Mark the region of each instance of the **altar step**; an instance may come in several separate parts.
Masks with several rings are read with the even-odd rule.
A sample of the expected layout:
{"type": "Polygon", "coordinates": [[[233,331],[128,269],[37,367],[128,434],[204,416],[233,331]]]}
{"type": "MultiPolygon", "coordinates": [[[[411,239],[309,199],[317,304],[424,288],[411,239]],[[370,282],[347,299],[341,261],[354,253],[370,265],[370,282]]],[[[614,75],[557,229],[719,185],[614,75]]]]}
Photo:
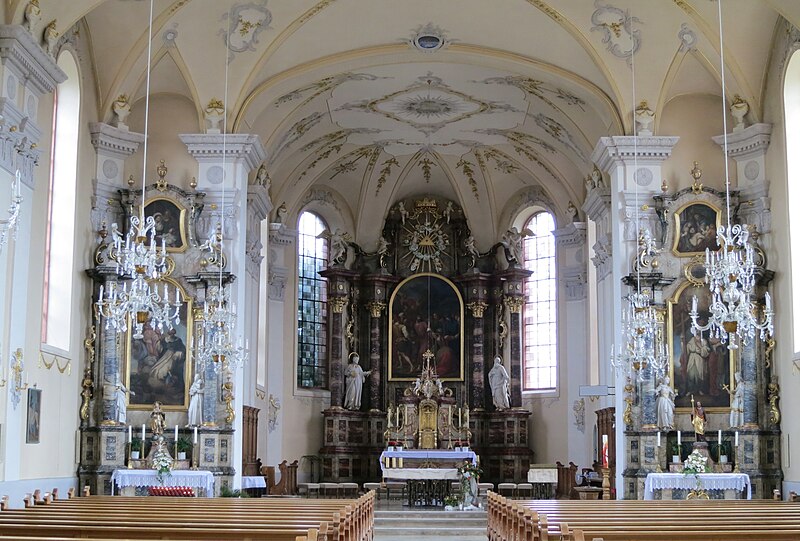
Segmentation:
{"type": "Polygon", "coordinates": [[[375,510],[375,541],[389,541],[393,540],[410,541],[424,541],[438,539],[444,537],[458,537],[460,541],[486,541],[487,515],[485,511],[457,511],[449,512],[437,510],[423,510],[375,510]]]}

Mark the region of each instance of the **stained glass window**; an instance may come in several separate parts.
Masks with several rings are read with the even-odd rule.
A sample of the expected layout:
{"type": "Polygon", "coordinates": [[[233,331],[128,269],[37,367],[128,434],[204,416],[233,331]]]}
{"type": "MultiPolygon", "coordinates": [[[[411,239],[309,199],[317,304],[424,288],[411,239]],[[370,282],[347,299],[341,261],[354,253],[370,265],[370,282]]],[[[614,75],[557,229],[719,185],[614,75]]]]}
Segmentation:
{"type": "Polygon", "coordinates": [[[555,224],[553,216],[547,212],[538,212],[529,219],[525,226],[533,232],[533,236],[526,237],[523,246],[524,267],[534,272],[525,280],[525,303],[523,309],[523,353],[524,390],[538,391],[555,389],[557,384],[556,278],[555,251],[556,247],[554,234],[555,224]]]}
{"type": "Polygon", "coordinates": [[[328,227],[318,215],[311,212],[303,212],[300,217],[298,227],[298,320],[297,324],[298,356],[297,383],[300,388],[326,388],[328,384],[327,354],[326,350],[327,338],[326,306],[327,290],[326,280],[317,273],[327,267],[328,247],[327,239],[316,237],[328,227]]]}

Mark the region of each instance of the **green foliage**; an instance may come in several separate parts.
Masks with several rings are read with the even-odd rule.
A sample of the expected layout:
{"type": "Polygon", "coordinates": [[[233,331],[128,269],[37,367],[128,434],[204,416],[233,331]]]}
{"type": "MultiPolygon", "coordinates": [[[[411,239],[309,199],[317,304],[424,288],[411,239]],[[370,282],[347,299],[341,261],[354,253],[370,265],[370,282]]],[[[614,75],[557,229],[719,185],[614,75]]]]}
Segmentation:
{"type": "Polygon", "coordinates": [[[220,491],[220,497],[229,498],[247,498],[250,496],[245,492],[239,489],[233,490],[228,485],[223,485],[220,491]]]}
{"type": "Polygon", "coordinates": [[[447,506],[457,507],[460,503],[460,499],[458,495],[452,494],[445,496],[444,501],[444,505],[447,506]]]}
{"type": "Polygon", "coordinates": [[[188,438],[184,437],[180,437],[177,441],[177,448],[178,452],[191,452],[193,447],[192,443],[188,438]]]}

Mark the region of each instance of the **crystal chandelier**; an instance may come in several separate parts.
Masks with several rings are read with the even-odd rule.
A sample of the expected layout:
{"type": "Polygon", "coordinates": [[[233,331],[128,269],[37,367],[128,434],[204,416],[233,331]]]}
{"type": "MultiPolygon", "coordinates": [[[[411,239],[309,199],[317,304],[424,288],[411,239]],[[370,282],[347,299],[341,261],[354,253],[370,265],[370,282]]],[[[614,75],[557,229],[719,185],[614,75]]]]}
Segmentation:
{"type": "Polygon", "coordinates": [[[241,338],[236,339],[236,332],[237,316],[235,307],[230,303],[228,292],[224,287],[211,287],[205,304],[203,323],[197,341],[197,358],[203,366],[213,365],[217,374],[224,368],[233,370],[243,365],[248,355],[248,344],[242,344],[241,338]]]}
{"type": "Polygon", "coordinates": [[[23,199],[20,193],[21,177],[19,170],[17,170],[11,188],[12,196],[11,203],[8,210],[8,218],[4,220],[0,220],[0,251],[8,243],[9,237],[16,238],[17,227],[17,223],[23,199]]]}
{"type": "Polygon", "coordinates": [[[172,328],[178,321],[182,300],[177,286],[174,293],[174,302],[170,302],[169,287],[165,282],[162,294],[154,282],[160,280],[167,271],[166,245],[162,237],[161,247],[156,244],[156,230],[154,218],[144,216],[146,171],[147,158],[153,9],[153,1],[151,0],[150,9],[147,72],[145,103],[145,123],[143,151],[142,200],[139,215],[131,216],[128,231],[124,238],[116,223],[112,224],[112,246],[109,257],[116,262],[118,276],[131,278],[130,288],[127,282],[121,287],[113,281],[106,291],[102,285],[96,305],[100,315],[106,319],[105,329],[113,328],[117,332],[127,332],[130,320],[133,326],[133,338],[142,339],[144,324],[150,321],[152,326],[163,330],[172,328]]]}
{"type": "Polygon", "coordinates": [[[765,306],[762,320],[758,320],[756,304],[750,299],[755,283],[755,268],[754,251],[749,241],[749,232],[746,225],[731,224],[730,187],[728,163],[727,118],[725,108],[725,78],[721,0],[718,7],[720,42],[723,118],[727,224],[717,230],[717,241],[721,250],[713,254],[707,247],[705,263],[706,281],[711,290],[712,298],[706,323],[700,321],[697,298],[693,298],[690,314],[693,334],[709,331],[711,336],[728,345],[728,349],[738,349],[738,342],[746,346],[755,336],[755,330],[759,331],[761,340],[765,340],[773,334],[773,312],[769,293],[765,293],[765,306]]]}
{"type": "Polygon", "coordinates": [[[611,363],[618,373],[634,375],[638,381],[643,382],[648,371],[648,367],[654,371],[656,378],[661,377],[665,374],[668,366],[668,359],[665,345],[662,338],[661,325],[658,320],[656,311],[650,304],[650,299],[646,292],[638,291],[627,296],[628,305],[622,314],[622,332],[625,339],[624,350],[620,350],[615,353],[613,346],[611,353],[611,363]]]}

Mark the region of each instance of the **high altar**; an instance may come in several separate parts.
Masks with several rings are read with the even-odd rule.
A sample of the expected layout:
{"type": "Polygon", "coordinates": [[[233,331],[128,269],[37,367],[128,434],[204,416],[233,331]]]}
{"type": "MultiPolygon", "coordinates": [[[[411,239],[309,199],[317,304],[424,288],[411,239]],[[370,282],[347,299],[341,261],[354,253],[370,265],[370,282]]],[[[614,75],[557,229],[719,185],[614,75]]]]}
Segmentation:
{"type": "Polygon", "coordinates": [[[529,411],[522,409],[522,328],[523,281],[530,273],[522,268],[509,242],[498,243],[485,253],[476,252],[469,224],[457,203],[432,196],[403,199],[393,206],[384,224],[378,250],[369,254],[353,243],[322,272],[328,283],[328,347],[330,374],[331,407],[325,410],[321,473],[325,482],[376,481],[382,478],[378,458],[389,442],[411,449],[449,449],[468,442],[479,456],[487,482],[524,481],[532,455],[528,440],[529,411]],[[491,361],[498,354],[510,373],[510,408],[498,410],[493,404],[488,377],[491,361]],[[351,351],[359,353],[366,378],[360,408],[345,409],[346,371],[351,351]],[[413,391],[415,382],[429,366],[436,371],[444,386],[433,397],[413,391]]]}

